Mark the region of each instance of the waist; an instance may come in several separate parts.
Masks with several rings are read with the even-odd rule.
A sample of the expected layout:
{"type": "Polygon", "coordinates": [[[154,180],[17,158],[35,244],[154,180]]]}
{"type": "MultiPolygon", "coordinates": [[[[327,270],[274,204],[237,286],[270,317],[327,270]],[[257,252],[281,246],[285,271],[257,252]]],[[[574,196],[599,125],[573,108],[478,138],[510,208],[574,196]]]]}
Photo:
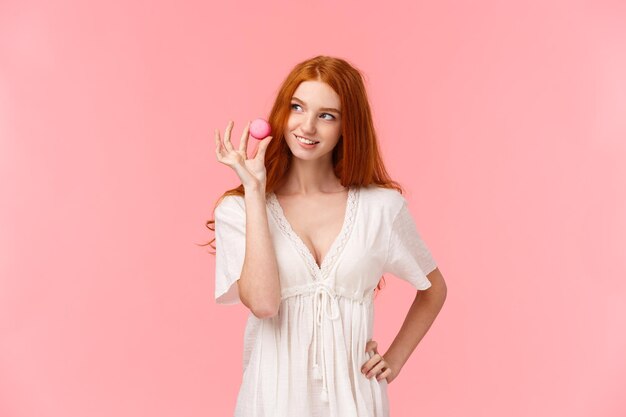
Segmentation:
{"type": "Polygon", "coordinates": [[[367,303],[367,304],[371,303],[374,297],[374,290],[366,292],[364,295],[362,291],[349,290],[340,286],[329,286],[324,282],[313,281],[313,282],[304,285],[296,286],[292,286],[287,288],[281,289],[281,302],[289,298],[300,295],[315,295],[321,286],[331,291],[337,297],[348,299],[363,304],[367,303]]]}

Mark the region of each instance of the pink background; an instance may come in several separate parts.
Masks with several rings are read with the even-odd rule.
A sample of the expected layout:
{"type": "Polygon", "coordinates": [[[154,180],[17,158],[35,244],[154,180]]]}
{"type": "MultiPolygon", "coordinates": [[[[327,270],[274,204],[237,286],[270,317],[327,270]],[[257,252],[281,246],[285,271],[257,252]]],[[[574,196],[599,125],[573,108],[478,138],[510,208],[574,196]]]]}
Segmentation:
{"type": "MultiPolygon", "coordinates": [[[[392,416],[525,416],[626,416],[623,384],[626,378],[626,22],[626,3],[621,1],[389,2],[367,6],[362,2],[233,2],[45,1],[5,0],[0,4],[0,371],[0,417],[47,416],[231,416],[241,378],[242,337],[247,311],[244,306],[219,306],[214,303],[214,257],[197,244],[214,238],[204,225],[223,190],[238,185],[236,173],[215,160],[212,132],[234,119],[236,144],[246,121],[267,114],[280,83],[294,64],[320,53],[343,57],[364,71],[384,155],[390,174],[407,188],[412,212],[448,283],[448,299],[437,320],[389,390],[392,416]]],[[[397,333],[414,295],[407,283],[388,275],[386,287],[376,300],[375,337],[383,352],[397,333]]]]}

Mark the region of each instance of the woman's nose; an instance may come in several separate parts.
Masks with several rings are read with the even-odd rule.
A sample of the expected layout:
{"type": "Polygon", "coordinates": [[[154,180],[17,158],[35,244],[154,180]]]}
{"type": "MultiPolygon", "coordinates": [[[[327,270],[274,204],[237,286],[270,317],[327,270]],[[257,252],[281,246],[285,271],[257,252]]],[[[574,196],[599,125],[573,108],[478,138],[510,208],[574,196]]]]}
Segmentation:
{"type": "Polygon", "coordinates": [[[302,125],[303,131],[308,132],[306,133],[311,133],[315,131],[315,125],[316,121],[315,116],[307,116],[302,125]]]}

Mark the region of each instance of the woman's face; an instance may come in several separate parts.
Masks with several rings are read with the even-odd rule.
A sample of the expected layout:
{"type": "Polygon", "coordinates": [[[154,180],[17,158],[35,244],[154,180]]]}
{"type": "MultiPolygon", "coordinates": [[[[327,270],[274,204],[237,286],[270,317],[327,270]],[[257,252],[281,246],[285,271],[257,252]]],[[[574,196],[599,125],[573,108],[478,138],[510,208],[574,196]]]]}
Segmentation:
{"type": "Polygon", "coordinates": [[[326,83],[319,81],[303,81],[297,88],[292,97],[290,106],[291,110],[286,129],[286,141],[293,155],[301,159],[316,159],[331,152],[341,137],[341,115],[340,98],[334,90],[326,83]],[[311,145],[301,142],[297,137],[305,137],[318,143],[311,145]]]}

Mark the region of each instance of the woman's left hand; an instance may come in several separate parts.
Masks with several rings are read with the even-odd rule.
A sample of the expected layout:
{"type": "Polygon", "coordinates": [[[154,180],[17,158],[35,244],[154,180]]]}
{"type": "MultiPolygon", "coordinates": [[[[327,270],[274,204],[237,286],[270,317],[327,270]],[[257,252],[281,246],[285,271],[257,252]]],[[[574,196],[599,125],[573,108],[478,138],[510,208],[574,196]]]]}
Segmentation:
{"type": "Polygon", "coordinates": [[[377,341],[371,340],[366,343],[366,352],[370,352],[374,355],[362,366],[361,371],[367,378],[376,377],[378,381],[386,378],[388,384],[395,379],[399,371],[393,364],[377,352],[377,341]]]}

